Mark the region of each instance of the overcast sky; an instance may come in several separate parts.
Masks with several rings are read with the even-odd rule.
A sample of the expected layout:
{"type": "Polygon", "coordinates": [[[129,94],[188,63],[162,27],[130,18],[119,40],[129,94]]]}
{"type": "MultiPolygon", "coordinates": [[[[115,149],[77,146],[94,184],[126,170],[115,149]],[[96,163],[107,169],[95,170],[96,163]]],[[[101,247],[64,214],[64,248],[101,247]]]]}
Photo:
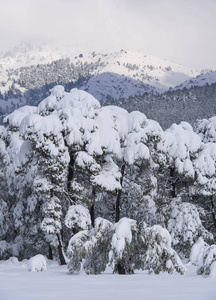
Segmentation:
{"type": "Polygon", "coordinates": [[[134,50],[139,50],[147,54],[166,59],[199,70],[205,68],[216,69],[216,0],[0,0],[0,34],[1,40],[0,51],[28,38],[40,38],[52,40],[59,44],[73,44],[75,48],[92,51],[129,49],[134,50]]]}

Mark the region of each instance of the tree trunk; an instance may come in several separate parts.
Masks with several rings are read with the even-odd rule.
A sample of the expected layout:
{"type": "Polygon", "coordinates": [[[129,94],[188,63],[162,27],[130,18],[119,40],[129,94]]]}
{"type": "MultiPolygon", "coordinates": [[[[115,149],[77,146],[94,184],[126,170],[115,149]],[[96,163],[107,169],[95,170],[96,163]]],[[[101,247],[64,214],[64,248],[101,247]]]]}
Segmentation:
{"type": "Polygon", "coordinates": [[[117,273],[121,275],[125,275],[126,273],[126,271],[124,267],[119,263],[115,265],[115,273],[117,273]]]}
{"type": "Polygon", "coordinates": [[[49,256],[48,256],[50,260],[53,260],[53,255],[51,246],[49,246],[49,256]]]}
{"type": "Polygon", "coordinates": [[[175,170],[174,168],[170,168],[170,174],[171,180],[170,178],[171,188],[171,196],[172,198],[176,198],[176,181],[178,180],[176,180],[174,175],[175,171],[175,170]]]}
{"type": "Polygon", "coordinates": [[[91,221],[92,226],[94,229],[95,224],[94,209],[94,204],[92,204],[89,211],[90,211],[91,221]]]}
{"type": "Polygon", "coordinates": [[[93,186],[92,191],[92,196],[93,202],[91,203],[94,203],[90,206],[89,210],[91,218],[91,222],[93,229],[95,225],[95,214],[94,210],[95,206],[94,206],[96,194],[95,188],[93,186]]]}
{"type": "Polygon", "coordinates": [[[62,240],[60,235],[58,234],[57,236],[59,244],[58,245],[58,250],[59,258],[61,265],[65,265],[66,263],[63,250],[62,240]]]}
{"type": "Polygon", "coordinates": [[[118,192],[116,202],[116,211],[115,222],[118,222],[120,219],[120,204],[121,200],[122,188],[124,176],[125,168],[125,164],[123,164],[121,170],[121,178],[120,180],[121,188],[118,192]]]}
{"type": "Polygon", "coordinates": [[[68,191],[70,189],[70,185],[74,177],[74,170],[75,158],[73,154],[70,154],[70,160],[68,170],[67,183],[67,187],[68,191]]]}
{"type": "Polygon", "coordinates": [[[213,195],[211,195],[210,198],[212,209],[212,215],[213,223],[215,227],[216,230],[216,222],[215,207],[213,195]]]}

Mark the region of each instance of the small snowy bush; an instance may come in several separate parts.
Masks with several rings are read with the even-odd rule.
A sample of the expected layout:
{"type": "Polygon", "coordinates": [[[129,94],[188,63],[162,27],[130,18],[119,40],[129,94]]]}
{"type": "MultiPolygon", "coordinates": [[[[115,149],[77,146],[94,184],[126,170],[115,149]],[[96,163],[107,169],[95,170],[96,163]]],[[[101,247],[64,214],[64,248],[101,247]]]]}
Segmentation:
{"type": "Polygon", "coordinates": [[[109,259],[109,256],[108,256],[111,245],[112,230],[113,224],[107,220],[98,217],[95,221],[95,228],[88,231],[87,230],[81,231],[73,236],[70,241],[67,252],[70,259],[68,264],[68,268],[70,273],[76,273],[80,272],[83,262],[83,268],[87,274],[99,274],[105,270],[109,259]]]}
{"type": "Polygon", "coordinates": [[[111,250],[109,255],[110,259],[110,263],[113,267],[115,273],[125,274],[126,273],[130,274],[134,272],[134,263],[133,259],[134,257],[133,253],[135,253],[137,224],[135,220],[127,218],[122,218],[119,222],[115,224],[115,231],[112,237],[111,250]]]}
{"type": "Polygon", "coordinates": [[[199,237],[196,243],[192,246],[190,255],[190,259],[191,263],[198,266],[200,261],[202,258],[203,254],[205,251],[209,246],[207,243],[205,243],[202,237],[199,237]]]}
{"type": "Polygon", "coordinates": [[[181,274],[185,274],[185,268],[176,252],[171,247],[171,236],[167,230],[158,225],[155,225],[151,227],[147,226],[144,222],[137,225],[136,221],[131,219],[123,218],[115,226],[115,232],[112,239],[112,249],[110,253],[110,261],[114,267],[114,272],[133,273],[135,269],[142,269],[147,270],[151,273],[159,274],[161,272],[173,273],[175,270],[181,274]]]}
{"type": "Polygon", "coordinates": [[[70,259],[70,260],[67,266],[69,270],[70,273],[72,274],[80,272],[82,265],[83,252],[82,249],[84,244],[89,238],[89,232],[88,230],[84,230],[75,234],[70,240],[68,244],[67,254],[70,259]]]}
{"type": "Polygon", "coordinates": [[[8,244],[5,240],[1,240],[3,241],[0,241],[0,255],[1,259],[3,259],[11,254],[11,248],[9,242],[8,244]]]}
{"type": "Polygon", "coordinates": [[[189,257],[191,248],[197,239],[201,236],[206,240],[214,240],[212,234],[207,231],[203,226],[200,219],[199,213],[196,206],[190,203],[185,202],[181,202],[181,198],[175,198],[171,203],[171,212],[170,217],[167,228],[171,235],[172,239],[172,244],[174,248],[180,255],[184,256],[189,257]]]}
{"type": "Polygon", "coordinates": [[[160,272],[164,272],[173,273],[175,270],[181,274],[185,274],[185,268],[176,252],[171,248],[171,243],[172,239],[168,231],[164,228],[159,225],[155,225],[149,228],[144,222],[139,225],[139,253],[138,257],[139,257],[137,268],[141,268],[147,270],[151,273],[159,274],[160,272]]]}
{"type": "Polygon", "coordinates": [[[92,234],[90,240],[84,244],[83,249],[85,260],[83,267],[86,273],[89,274],[100,274],[100,273],[105,271],[107,265],[109,260],[109,252],[111,248],[111,240],[113,232],[113,224],[107,220],[102,218],[97,218],[95,221],[95,227],[92,231],[92,234]]]}
{"type": "Polygon", "coordinates": [[[201,274],[209,276],[213,278],[216,277],[216,245],[212,245],[208,247],[207,246],[203,253],[202,257],[200,260],[197,272],[198,275],[202,275],[201,274]]]}
{"type": "Polygon", "coordinates": [[[44,256],[40,254],[37,255],[29,259],[27,266],[28,271],[43,271],[47,269],[47,267],[46,260],[44,256]]]}

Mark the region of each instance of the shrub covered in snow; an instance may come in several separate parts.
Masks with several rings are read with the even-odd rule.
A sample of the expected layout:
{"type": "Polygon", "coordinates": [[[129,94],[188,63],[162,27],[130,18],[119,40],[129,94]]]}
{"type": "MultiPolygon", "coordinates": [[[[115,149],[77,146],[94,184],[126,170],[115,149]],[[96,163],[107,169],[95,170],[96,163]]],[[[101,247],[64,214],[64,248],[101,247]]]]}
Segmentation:
{"type": "Polygon", "coordinates": [[[171,210],[170,217],[167,228],[171,235],[172,239],[172,244],[179,253],[184,256],[189,257],[191,248],[197,239],[201,236],[207,240],[212,241],[213,237],[203,226],[200,219],[198,210],[195,205],[187,202],[182,202],[180,198],[177,198],[171,201],[171,210]]]}
{"type": "Polygon", "coordinates": [[[167,230],[158,225],[149,227],[144,223],[137,224],[135,220],[124,218],[120,219],[119,223],[114,224],[102,218],[96,219],[95,228],[89,231],[81,231],[72,237],[69,243],[67,254],[70,258],[68,268],[71,273],[75,273],[81,271],[82,265],[87,274],[98,274],[105,271],[107,265],[112,266],[114,273],[125,274],[132,274],[137,269],[149,270],[149,273],[159,274],[161,272],[165,272],[172,273],[176,271],[182,274],[186,271],[177,254],[171,247],[171,237],[167,230]]]}
{"type": "Polygon", "coordinates": [[[212,245],[210,246],[205,248],[205,249],[199,262],[197,273],[199,275],[201,274],[206,275],[212,277],[216,277],[216,245],[212,245]]]}
{"type": "Polygon", "coordinates": [[[111,245],[111,240],[113,229],[112,230],[113,224],[110,222],[102,218],[97,218],[95,221],[95,228],[88,231],[87,230],[81,231],[74,235],[69,242],[69,244],[67,252],[70,259],[68,266],[70,273],[75,273],[80,271],[82,266],[81,262],[84,261],[83,268],[87,274],[98,274],[105,271],[108,262],[109,256],[108,256],[111,245]]]}
{"type": "Polygon", "coordinates": [[[0,256],[3,258],[8,256],[6,255],[10,255],[11,253],[11,248],[10,244],[5,241],[6,240],[1,240],[0,243],[0,256]]]}
{"type": "Polygon", "coordinates": [[[144,222],[139,225],[139,232],[138,255],[137,268],[141,268],[147,270],[151,273],[159,274],[160,272],[164,272],[173,273],[175,270],[181,274],[185,274],[185,268],[176,252],[171,248],[171,243],[172,239],[168,231],[164,228],[159,225],[155,225],[149,228],[144,222]]]}
{"type": "Polygon", "coordinates": [[[83,252],[85,259],[85,261],[83,267],[86,273],[89,274],[100,274],[100,273],[105,271],[107,264],[109,260],[109,252],[111,248],[111,239],[113,231],[113,224],[107,220],[102,218],[97,218],[95,221],[95,226],[92,232],[90,239],[83,246],[83,252]]]}
{"type": "Polygon", "coordinates": [[[67,266],[71,274],[78,273],[79,273],[82,267],[83,253],[82,249],[85,242],[87,242],[89,238],[89,232],[88,230],[84,230],[75,234],[70,240],[68,244],[67,253],[68,256],[70,260],[69,261],[67,266]]]}
{"type": "Polygon", "coordinates": [[[110,253],[110,261],[114,268],[114,272],[123,273],[133,273],[135,269],[140,269],[147,270],[151,273],[159,274],[161,272],[173,273],[175,271],[184,274],[185,268],[177,254],[171,247],[171,236],[167,230],[158,225],[150,227],[143,223],[137,224],[135,220],[123,218],[115,226],[115,231],[112,240],[112,249],[110,253]]]}
{"type": "Polygon", "coordinates": [[[136,238],[137,226],[136,221],[131,219],[126,218],[122,218],[119,222],[115,224],[115,228],[113,236],[112,235],[111,250],[109,255],[110,259],[110,262],[113,267],[114,272],[122,274],[129,273],[127,274],[133,273],[134,269],[134,257],[137,237],[136,238]]]}
{"type": "Polygon", "coordinates": [[[29,259],[27,266],[28,271],[45,271],[47,268],[46,260],[44,256],[40,254],[37,255],[29,259]]]}
{"type": "Polygon", "coordinates": [[[191,263],[198,266],[200,261],[202,258],[203,254],[205,251],[209,246],[203,239],[202,237],[199,237],[195,244],[192,246],[190,255],[190,259],[191,263]]]}

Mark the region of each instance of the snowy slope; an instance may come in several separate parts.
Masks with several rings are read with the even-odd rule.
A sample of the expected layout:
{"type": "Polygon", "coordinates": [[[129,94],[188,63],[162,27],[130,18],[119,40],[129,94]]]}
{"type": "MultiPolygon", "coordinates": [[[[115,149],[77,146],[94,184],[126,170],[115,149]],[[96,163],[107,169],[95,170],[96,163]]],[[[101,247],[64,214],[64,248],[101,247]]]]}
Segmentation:
{"type": "MultiPolygon", "coordinates": [[[[97,72],[82,88],[88,91],[101,101],[106,95],[111,95],[113,99],[126,98],[130,96],[142,94],[146,92],[157,92],[161,93],[167,90],[171,87],[178,85],[186,80],[198,75],[198,72],[190,69],[170,62],[165,60],[146,55],[140,52],[122,50],[119,52],[112,53],[105,55],[97,54],[93,57],[104,63],[104,66],[98,68],[97,72]]],[[[91,59],[89,55],[87,59],[91,59]]]]}
{"type": "Polygon", "coordinates": [[[209,72],[202,74],[199,75],[194,78],[192,78],[175,87],[175,90],[179,89],[183,89],[184,88],[189,89],[194,86],[200,86],[209,85],[215,83],[216,83],[216,71],[209,71],[209,72]]]}
{"type": "Polygon", "coordinates": [[[140,81],[144,83],[149,84],[159,89],[168,89],[169,87],[173,87],[189,78],[193,77],[198,75],[198,72],[191,70],[190,69],[168,61],[147,55],[143,53],[134,51],[126,51],[122,50],[119,52],[111,53],[103,56],[99,55],[99,59],[104,62],[106,66],[100,69],[98,73],[104,73],[109,72],[114,73],[132,78],[140,81]]]}

